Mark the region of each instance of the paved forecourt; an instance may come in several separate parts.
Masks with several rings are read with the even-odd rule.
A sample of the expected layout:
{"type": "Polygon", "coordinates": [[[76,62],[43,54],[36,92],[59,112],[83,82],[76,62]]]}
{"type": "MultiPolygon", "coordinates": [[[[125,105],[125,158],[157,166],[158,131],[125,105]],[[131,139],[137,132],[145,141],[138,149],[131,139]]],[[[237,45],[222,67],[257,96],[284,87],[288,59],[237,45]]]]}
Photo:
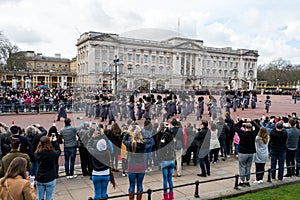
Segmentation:
{"type": "MultiPolygon", "coordinates": [[[[63,171],[63,157],[60,162],[61,168],[60,178],[57,179],[57,184],[55,190],[54,199],[59,200],[77,200],[86,199],[90,196],[93,196],[93,185],[91,180],[87,177],[79,176],[75,179],[65,179],[63,171]]],[[[249,108],[243,111],[239,108],[238,111],[231,114],[232,118],[235,119],[238,114],[240,118],[259,118],[263,115],[269,115],[282,116],[296,111],[299,116],[300,112],[300,105],[293,102],[290,96],[271,96],[272,105],[269,113],[266,114],[264,108],[264,100],[266,99],[266,95],[258,95],[258,101],[256,110],[249,108]]],[[[195,175],[200,172],[199,166],[183,166],[182,177],[173,177],[174,186],[194,182],[197,180],[201,181],[224,177],[233,176],[238,173],[238,162],[232,157],[225,162],[220,160],[215,165],[211,165],[211,176],[203,178],[195,175]]],[[[249,190],[254,190],[263,187],[267,187],[292,181],[299,181],[300,178],[293,177],[284,179],[284,181],[280,183],[276,182],[271,184],[266,182],[267,175],[265,173],[265,183],[258,185],[251,184],[251,187],[247,188],[241,188],[241,190],[234,190],[234,179],[225,180],[201,184],[199,192],[201,199],[213,198],[231,194],[240,193],[249,190]]],[[[47,129],[49,129],[56,117],[56,113],[38,114],[11,115],[5,114],[0,115],[0,122],[3,122],[10,126],[12,122],[24,128],[29,125],[39,123],[47,129]]],[[[161,172],[156,167],[152,172],[147,172],[144,181],[144,191],[150,188],[155,189],[162,188],[162,177],[161,172]]],[[[109,196],[117,195],[127,193],[128,189],[128,177],[121,177],[121,172],[116,172],[115,176],[117,184],[117,189],[112,189],[111,183],[108,188],[108,192],[109,196]]],[[[194,199],[195,186],[186,186],[188,187],[175,188],[175,199],[194,199]]],[[[76,118],[82,116],[87,121],[95,121],[92,119],[85,118],[83,113],[69,113],[68,115],[72,120],[72,125],[78,125],[80,121],[76,118]]],[[[195,113],[188,117],[187,120],[182,122],[184,126],[187,122],[196,123],[198,127],[200,122],[195,120],[195,113]]],[[[152,194],[152,199],[156,200],[162,198],[162,191],[152,194]]],[[[56,126],[60,129],[64,126],[63,119],[59,122],[56,122],[56,126]]],[[[209,119],[207,112],[207,108],[205,106],[204,119],[209,119]]],[[[80,174],[80,165],[76,165],[76,173],[80,174]]],[[[138,122],[141,126],[143,123],[143,119],[138,122]]],[[[266,169],[267,169],[271,166],[268,162],[266,169]]],[[[255,172],[254,165],[253,166],[252,172],[255,172]]],[[[205,102],[207,102],[207,96],[205,96],[205,102]]],[[[254,174],[252,177],[252,183],[254,179],[254,174]]],[[[77,158],[77,163],[81,162],[77,158]]],[[[129,199],[128,198],[117,198],[120,199],[129,199]]],[[[146,199],[146,194],[143,198],[146,199]]],[[[126,123],[124,122],[117,122],[120,123],[126,123]]]]}

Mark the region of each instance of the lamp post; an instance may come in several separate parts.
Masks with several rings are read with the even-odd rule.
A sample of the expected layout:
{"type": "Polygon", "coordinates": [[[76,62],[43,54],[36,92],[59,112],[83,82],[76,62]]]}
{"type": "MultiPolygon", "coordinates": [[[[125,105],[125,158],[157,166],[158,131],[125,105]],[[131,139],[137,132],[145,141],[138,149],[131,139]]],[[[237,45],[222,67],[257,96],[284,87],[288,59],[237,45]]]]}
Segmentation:
{"type": "Polygon", "coordinates": [[[16,72],[16,66],[14,66],[14,73],[12,79],[12,88],[16,89],[17,87],[18,77],[17,79],[16,72]]]}
{"type": "Polygon", "coordinates": [[[27,89],[31,88],[31,83],[30,85],[31,81],[29,71],[29,67],[27,67],[27,75],[25,79],[25,85],[26,83],[25,88],[29,88],[27,89]]]}
{"type": "Polygon", "coordinates": [[[133,69],[131,65],[129,65],[128,67],[129,75],[129,79],[128,77],[129,81],[128,80],[129,84],[129,88],[127,89],[131,89],[132,87],[131,73],[132,69],[133,69]]]}
{"type": "Polygon", "coordinates": [[[115,68],[115,77],[114,75],[115,83],[115,88],[114,86],[115,94],[117,94],[118,93],[117,88],[117,81],[118,83],[117,78],[117,68],[119,60],[117,57],[117,55],[115,55],[115,59],[113,60],[115,68]]]}
{"type": "Polygon", "coordinates": [[[250,90],[253,90],[253,81],[254,83],[253,78],[253,74],[254,74],[253,70],[249,70],[249,79],[250,77],[249,84],[248,88],[249,87],[248,89],[250,90]]]}
{"type": "Polygon", "coordinates": [[[65,71],[62,72],[61,81],[61,87],[62,89],[66,89],[67,87],[67,72],[65,71]]]}
{"type": "Polygon", "coordinates": [[[155,66],[152,66],[151,69],[151,84],[149,90],[149,95],[151,93],[151,89],[154,88],[154,78],[155,66]]]}

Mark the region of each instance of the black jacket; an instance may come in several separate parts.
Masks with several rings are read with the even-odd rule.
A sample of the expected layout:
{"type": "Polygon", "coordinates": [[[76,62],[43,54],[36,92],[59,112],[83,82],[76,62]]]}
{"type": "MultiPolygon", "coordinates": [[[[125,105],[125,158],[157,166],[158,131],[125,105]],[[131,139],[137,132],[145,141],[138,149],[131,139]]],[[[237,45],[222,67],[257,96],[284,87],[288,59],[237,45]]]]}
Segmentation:
{"type": "Polygon", "coordinates": [[[108,140],[106,136],[104,135],[99,135],[95,137],[91,137],[88,142],[87,147],[88,150],[91,155],[91,159],[92,165],[93,170],[98,171],[103,171],[109,169],[111,158],[110,152],[111,153],[108,140]],[[107,149],[103,151],[98,151],[98,149],[96,147],[97,143],[100,139],[104,139],[107,143],[107,149]]]}
{"type": "Polygon", "coordinates": [[[287,134],[286,130],[282,129],[282,131],[277,131],[276,128],[272,130],[270,134],[270,142],[269,140],[270,146],[270,151],[277,152],[285,152],[287,148],[286,142],[287,140],[287,134]]]}
{"type": "Polygon", "coordinates": [[[255,128],[255,130],[249,131],[245,131],[241,130],[241,125],[242,127],[243,121],[241,120],[233,126],[234,129],[238,134],[240,138],[239,149],[239,153],[247,154],[251,154],[256,153],[255,143],[255,139],[259,131],[259,126],[252,121],[250,122],[255,128]]]}
{"type": "Polygon", "coordinates": [[[199,150],[198,153],[198,157],[201,158],[205,157],[210,151],[210,145],[211,133],[209,129],[208,128],[205,128],[198,130],[198,132],[197,132],[194,140],[195,140],[199,150]]]}
{"type": "Polygon", "coordinates": [[[60,153],[58,150],[53,150],[55,151],[44,151],[35,154],[36,160],[38,163],[38,170],[36,180],[41,183],[47,183],[52,181],[57,178],[56,165],[56,161],[60,153]]]}
{"type": "Polygon", "coordinates": [[[219,138],[218,136],[219,141],[221,141],[226,140],[226,136],[229,135],[230,135],[230,128],[223,122],[217,122],[216,125],[218,130],[218,134],[219,138]]]}

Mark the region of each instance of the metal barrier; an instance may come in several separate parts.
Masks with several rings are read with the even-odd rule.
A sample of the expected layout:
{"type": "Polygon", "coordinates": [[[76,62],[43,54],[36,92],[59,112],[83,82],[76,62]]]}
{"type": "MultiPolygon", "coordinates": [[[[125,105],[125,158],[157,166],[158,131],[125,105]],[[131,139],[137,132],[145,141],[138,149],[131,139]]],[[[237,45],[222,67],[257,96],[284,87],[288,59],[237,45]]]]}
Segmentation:
{"type": "MultiPolygon", "coordinates": [[[[0,113],[30,113],[37,112],[37,109],[41,113],[49,112],[53,112],[54,113],[58,111],[58,106],[60,105],[56,103],[54,104],[50,104],[42,103],[38,105],[38,108],[36,106],[34,107],[29,106],[31,105],[26,106],[25,104],[17,104],[19,105],[12,104],[8,104],[6,103],[0,102],[0,113]]],[[[84,109],[84,105],[80,103],[65,103],[65,107],[67,111],[77,112],[78,111],[83,111],[84,109]]]]}
{"type": "MultiPolygon", "coordinates": [[[[239,185],[239,177],[240,177],[237,173],[237,175],[219,178],[209,180],[205,180],[201,181],[197,180],[195,182],[178,185],[173,187],[173,189],[175,188],[179,188],[188,186],[195,185],[195,190],[194,197],[196,198],[200,198],[200,185],[206,183],[220,181],[230,179],[234,179],[234,189],[238,190],[239,188],[238,183],[239,185]]],[[[152,199],[152,194],[156,192],[163,191],[164,189],[165,188],[161,188],[157,189],[148,189],[147,191],[143,191],[142,194],[147,194],[147,199],[150,200],[152,199]]],[[[263,173],[267,172],[268,174],[268,181],[266,181],[270,183],[272,182],[271,177],[271,173],[274,171],[276,171],[280,169],[278,168],[274,169],[269,169],[265,171],[256,172],[250,173],[251,175],[260,173],[265,172],[263,173]]],[[[108,199],[117,199],[117,198],[129,196],[129,194],[120,194],[122,195],[108,196],[107,200],[108,199]]],[[[284,167],[284,169],[296,167],[294,166],[296,165],[292,166],[284,167]]],[[[133,193],[134,196],[141,193],[133,193]]]]}

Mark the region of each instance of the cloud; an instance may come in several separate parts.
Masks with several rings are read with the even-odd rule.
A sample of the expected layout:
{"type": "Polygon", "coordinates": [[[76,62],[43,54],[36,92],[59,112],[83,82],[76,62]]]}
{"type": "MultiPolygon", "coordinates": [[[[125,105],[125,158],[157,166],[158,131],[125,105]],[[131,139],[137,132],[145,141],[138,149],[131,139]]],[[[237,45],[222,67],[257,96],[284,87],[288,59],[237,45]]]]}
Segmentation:
{"type": "Polygon", "coordinates": [[[1,0],[0,2],[0,6],[2,4],[13,4],[18,3],[24,0],[1,0]]]}
{"type": "Polygon", "coordinates": [[[28,0],[0,0],[1,31],[14,43],[23,48],[29,48],[21,50],[34,50],[51,55],[58,52],[70,58],[76,56],[76,43],[81,34],[88,31],[95,31],[121,34],[133,30],[147,28],[165,29],[178,32],[178,18],[180,18],[180,33],[186,37],[203,40],[205,46],[242,48],[258,50],[260,55],[258,63],[271,62],[270,58],[279,56],[294,63],[300,63],[299,57],[300,53],[299,46],[300,36],[297,32],[300,28],[300,13],[297,9],[299,4],[294,0],[278,1],[266,1],[254,0],[248,1],[230,0],[214,2],[206,0],[200,1],[196,0],[182,1],[184,0],[144,1],[136,0],[116,1],[94,0],[54,0],[50,1],[28,0]]]}
{"type": "Polygon", "coordinates": [[[38,31],[34,30],[24,27],[15,27],[9,26],[11,27],[6,27],[7,32],[4,33],[10,36],[8,38],[16,43],[25,43],[36,44],[50,41],[49,38],[44,37],[43,34],[44,33],[39,33],[38,31]]]}

